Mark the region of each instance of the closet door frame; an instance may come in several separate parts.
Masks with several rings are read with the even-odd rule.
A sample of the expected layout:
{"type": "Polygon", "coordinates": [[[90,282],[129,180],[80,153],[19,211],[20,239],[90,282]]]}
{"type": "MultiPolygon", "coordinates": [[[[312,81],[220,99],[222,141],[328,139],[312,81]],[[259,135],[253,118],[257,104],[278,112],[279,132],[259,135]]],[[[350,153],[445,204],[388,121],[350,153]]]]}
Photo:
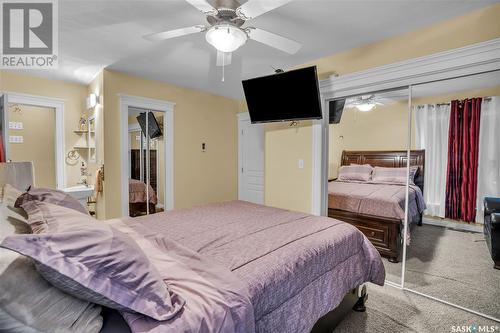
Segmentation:
{"type": "Polygon", "coordinates": [[[174,120],[174,111],[175,103],[167,101],[147,98],[143,97],[124,94],[118,94],[120,107],[121,123],[121,192],[122,216],[129,216],[129,207],[128,182],[129,168],[128,159],[129,155],[128,148],[129,139],[128,122],[128,114],[129,108],[135,108],[164,113],[163,121],[164,135],[165,162],[164,193],[164,203],[165,210],[170,210],[174,208],[174,120]]]}
{"type": "MultiPolygon", "coordinates": [[[[324,185],[328,179],[328,154],[329,132],[328,106],[330,101],[351,96],[393,89],[409,89],[408,116],[408,142],[407,152],[409,157],[411,146],[411,120],[412,86],[496,71],[500,70],[500,38],[491,40],[464,47],[425,56],[342,76],[334,76],[320,82],[320,89],[324,118],[313,125],[313,143],[319,143],[320,147],[313,147],[313,188],[321,193],[313,196],[313,206],[320,210],[321,215],[327,215],[327,208],[328,192],[324,185]],[[314,198],[319,198],[320,203],[314,202],[314,198]]],[[[403,240],[403,256],[402,261],[401,284],[386,281],[387,285],[431,299],[498,322],[500,318],[495,318],[479,312],[405,287],[406,253],[406,243],[407,215],[405,221],[403,240]]],[[[408,203],[409,190],[406,186],[406,206],[408,203]]],[[[409,174],[409,168],[407,164],[407,174],[409,174]]]]}

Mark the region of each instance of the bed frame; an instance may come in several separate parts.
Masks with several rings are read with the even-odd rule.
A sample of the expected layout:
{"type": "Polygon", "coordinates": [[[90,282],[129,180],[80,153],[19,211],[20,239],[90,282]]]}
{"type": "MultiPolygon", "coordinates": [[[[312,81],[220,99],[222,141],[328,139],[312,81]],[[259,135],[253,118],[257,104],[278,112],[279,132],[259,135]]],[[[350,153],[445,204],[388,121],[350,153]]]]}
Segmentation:
{"type": "MultiPolygon", "coordinates": [[[[339,305],[334,309],[317,320],[310,333],[331,333],[338,325],[351,311],[360,312],[365,312],[366,310],[365,303],[368,297],[366,291],[366,286],[362,285],[347,293],[339,305]]],[[[100,333],[132,333],[128,325],[118,311],[103,307],[102,308],[101,314],[103,317],[103,326],[100,331],[100,333]]]]}
{"type": "MultiPolygon", "coordinates": [[[[328,208],[328,217],[335,218],[354,225],[368,238],[377,249],[381,255],[388,258],[390,262],[396,263],[399,261],[401,245],[402,221],[398,219],[362,214],[336,209],[328,208]]],[[[405,167],[407,162],[407,150],[399,151],[342,151],[341,166],[353,164],[369,164],[373,166],[388,167],[405,167]]],[[[415,183],[423,192],[425,171],[425,150],[412,150],[410,153],[410,166],[418,166],[419,170],[415,178],[415,183]]],[[[418,218],[418,225],[420,226],[422,222],[421,214],[418,218]]]]}
{"type": "MultiPolygon", "coordinates": [[[[129,203],[129,216],[131,217],[135,217],[143,215],[147,213],[147,206],[146,202],[139,202],[137,203],[129,203]]],[[[149,205],[149,213],[153,215],[156,211],[156,209],[155,204],[154,204],[150,202],[149,205]]]]}

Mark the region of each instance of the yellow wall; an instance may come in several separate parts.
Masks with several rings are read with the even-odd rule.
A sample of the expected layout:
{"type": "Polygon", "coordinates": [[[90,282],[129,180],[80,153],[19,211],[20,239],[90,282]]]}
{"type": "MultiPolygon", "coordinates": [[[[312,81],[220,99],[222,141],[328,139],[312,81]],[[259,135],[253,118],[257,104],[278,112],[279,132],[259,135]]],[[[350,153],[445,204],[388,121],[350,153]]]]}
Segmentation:
{"type": "MultiPolygon", "coordinates": [[[[334,73],[342,75],[404,60],[427,55],[476,43],[500,37],[500,3],[447,21],[412,32],[308,62],[300,67],[317,65],[320,78],[325,78],[334,73]]],[[[269,150],[273,151],[273,160],[280,161],[281,175],[272,171],[270,162],[266,161],[266,182],[265,186],[266,198],[266,204],[272,204],[279,201],[281,207],[292,209],[296,209],[297,203],[301,203],[301,209],[311,211],[312,169],[296,175],[297,162],[291,156],[290,149],[290,142],[301,142],[294,155],[304,155],[304,149],[312,151],[312,130],[302,130],[297,133],[295,129],[289,128],[283,128],[278,135],[269,135],[269,130],[266,130],[266,157],[270,156],[269,150]],[[294,191],[295,184],[302,184],[304,191],[294,191]],[[267,182],[271,177],[267,174],[273,175],[273,182],[267,182]],[[290,174],[295,174],[296,178],[288,178],[290,174]]]]}
{"type": "Polygon", "coordinates": [[[50,108],[14,104],[10,104],[8,108],[9,114],[9,122],[22,122],[24,129],[8,129],[8,135],[23,136],[23,143],[7,143],[9,149],[10,159],[15,162],[32,161],[34,166],[35,174],[35,186],[54,188],[56,187],[55,160],[55,110],[50,108]]]}
{"type": "Polygon", "coordinates": [[[140,78],[117,72],[104,70],[104,139],[105,145],[104,149],[106,170],[113,170],[106,173],[106,218],[121,216],[120,181],[120,126],[119,93],[164,100],[176,103],[174,113],[174,204],[176,208],[185,207],[211,202],[237,199],[237,128],[236,113],[238,109],[238,102],[233,100],[203,92],[155,81],[140,78]],[[207,152],[201,152],[201,142],[207,143],[207,152]]]}
{"type": "Polygon", "coordinates": [[[312,134],[312,128],[309,121],[301,122],[299,127],[290,129],[289,124],[270,124],[265,126],[265,204],[271,206],[305,212],[310,212],[312,191],[311,182],[309,177],[312,173],[312,142],[309,140],[312,134]],[[299,169],[299,159],[304,160],[304,169],[299,169]]]}
{"type": "MultiPolygon", "coordinates": [[[[1,71],[1,84],[0,89],[4,91],[22,93],[47,97],[63,99],[65,103],[64,118],[65,153],[68,153],[81,137],[72,131],[77,130],[80,117],[85,111],[85,101],[87,93],[87,87],[84,85],[54,80],[50,80],[9,71],[1,71]]],[[[80,164],[73,165],[65,163],[66,179],[67,186],[75,185],[80,179],[80,164]]]]}
{"type": "Polygon", "coordinates": [[[384,106],[378,106],[373,110],[369,112],[362,112],[358,111],[354,108],[344,108],[340,124],[330,124],[329,151],[329,178],[335,178],[341,161],[341,155],[343,150],[405,150],[407,146],[408,104],[407,99],[384,106]]]}

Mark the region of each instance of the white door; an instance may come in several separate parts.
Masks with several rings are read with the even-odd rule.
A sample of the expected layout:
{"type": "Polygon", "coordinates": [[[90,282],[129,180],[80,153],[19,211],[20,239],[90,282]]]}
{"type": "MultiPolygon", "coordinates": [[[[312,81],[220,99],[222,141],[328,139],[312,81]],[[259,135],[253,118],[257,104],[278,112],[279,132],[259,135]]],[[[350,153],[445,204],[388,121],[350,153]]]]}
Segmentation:
{"type": "Polygon", "coordinates": [[[251,124],[248,113],[240,113],[238,116],[239,142],[239,176],[238,180],[239,188],[239,200],[248,201],[264,205],[264,125],[260,124],[251,124]]]}

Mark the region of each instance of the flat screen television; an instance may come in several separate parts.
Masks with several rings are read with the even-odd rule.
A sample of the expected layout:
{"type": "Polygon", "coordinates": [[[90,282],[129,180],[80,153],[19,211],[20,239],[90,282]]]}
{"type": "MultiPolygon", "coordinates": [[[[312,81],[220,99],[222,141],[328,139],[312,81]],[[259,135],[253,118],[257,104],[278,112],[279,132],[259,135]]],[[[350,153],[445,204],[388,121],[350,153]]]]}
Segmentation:
{"type": "Polygon", "coordinates": [[[322,115],[318,83],[316,66],[314,66],[242,81],[245,96],[251,121],[253,123],[292,121],[311,119],[321,119],[322,115]]]}
{"type": "MultiPolygon", "coordinates": [[[[160,127],[153,113],[151,112],[147,112],[148,117],[147,119],[147,123],[148,131],[150,139],[153,139],[162,136],[162,132],[160,127]]],[[[145,112],[138,114],[140,115],[136,117],[145,136],[146,136],[146,112],[145,112]]]]}

